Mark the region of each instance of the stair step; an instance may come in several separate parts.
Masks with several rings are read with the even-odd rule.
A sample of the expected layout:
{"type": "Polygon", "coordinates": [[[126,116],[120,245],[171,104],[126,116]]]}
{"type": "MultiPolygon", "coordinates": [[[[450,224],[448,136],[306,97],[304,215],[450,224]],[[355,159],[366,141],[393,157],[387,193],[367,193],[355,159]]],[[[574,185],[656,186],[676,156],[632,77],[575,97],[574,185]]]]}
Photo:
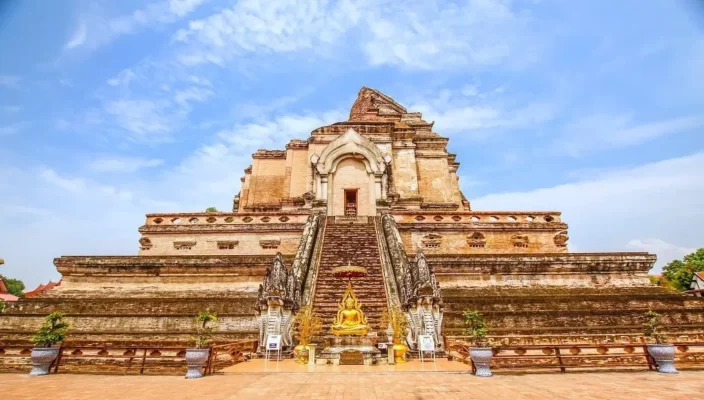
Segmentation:
{"type": "Polygon", "coordinates": [[[339,303],[347,285],[347,280],[332,276],[332,270],[337,267],[348,264],[360,266],[367,268],[367,276],[363,278],[352,279],[352,283],[355,293],[362,304],[362,308],[370,325],[375,329],[379,327],[382,316],[386,311],[387,303],[376,230],[374,224],[370,223],[340,224],[328,223],[323,238],[322,252],[319,264],[314,300],[314,313],[322,319],[324,324],[324,329],[328,330],[339,309],[339,303]]]}

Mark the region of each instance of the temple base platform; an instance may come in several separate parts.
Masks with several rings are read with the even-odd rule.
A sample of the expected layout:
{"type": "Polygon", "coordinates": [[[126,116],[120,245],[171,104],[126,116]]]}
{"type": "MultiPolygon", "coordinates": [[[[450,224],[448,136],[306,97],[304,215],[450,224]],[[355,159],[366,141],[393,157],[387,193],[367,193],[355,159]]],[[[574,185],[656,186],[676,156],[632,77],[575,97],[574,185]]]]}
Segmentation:
{"type": "Polygon", "coordinates": [[[371,365],[376,364],[378,359],[381,358],[381,352],[376,346],[379,337],[369,336],[338,336],[330,335],[325,337],[326,346],[320,354],[319,359],[326,360],[326,364],[339,365],[371,365]]]}

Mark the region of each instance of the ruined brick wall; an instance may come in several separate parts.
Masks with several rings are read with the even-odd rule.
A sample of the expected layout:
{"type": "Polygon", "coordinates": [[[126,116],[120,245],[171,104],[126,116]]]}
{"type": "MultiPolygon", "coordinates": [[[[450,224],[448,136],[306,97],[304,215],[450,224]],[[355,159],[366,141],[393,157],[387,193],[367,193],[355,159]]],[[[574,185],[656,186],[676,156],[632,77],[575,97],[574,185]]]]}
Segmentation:
{"type": "Polygon", "coordinates": [[[429,254],[507,254],[530,253],[568,253],[568,225],[560,221],[560,213],[548,211],[538,212],[516,212],[506,211],[498,212],[474,211],[470,212],[462,211],[455,212],[445,211],[430,212],[414,211],[393,211],[392,214],[397,221],[405,249],[410,255],[420,249],[429,254]]]}
{"type": "Polygon", "coordinates": [[[491,231],[483,229],[451,231],[451,229],[435,230],[431,227],[425,229],[407,230],[402,230],[402,237],[406,251],[413,254],[419,249],[429,254],[446,254],[450,253],[463,254],[541,253],[554,253],[567,252],[567,247],[558,247],[554,241],[555,232],[507,231],[491,231]],[[473,236],[479,232],[483,237],[483,246],[473,244],[473,236]],[[517,235],[523,239],[516,239],[517,235]]]}
{"type": "Polygon", "coordinates": [[[424,158],[417,158],[418,174],[419,192],[425,203],[459,203],[459,193],[454,194],[454,188],[450,181],[449,170],[446,158],[424,158]]]}
{"type": "Polygon", "coordinates": [[[289,178],[290,184],[288,185],[289,191],[287,197],[301,197],[309,190],[309,181],[313,179],[310,176],[311,166],[307,147],[305,148],[301,148],[289,149],[287,153],[287,167],[286,174],[289,178]]]}
{"type": "Polygon", "coordinates": [[[412,148],[393,148],[392,153],[393,181],[396,192],[403,198],[419,196],[418,177],[418,168],[415,157],[415,150],[412,148]]]}
{"type": "Polygon", "coordinates": [[[142,235],[139,241],[140,255],[151,256],[174,255],[269,255],[273,257],[276,253],[294,254],[302,233],[304,224],[309,214],[305,212],[292,211],[286,212],[241,213],[176,213],[148,214],[146,224],[138,229],[142,235]]]}
{"type": "Polygon", "coordinates": [[[154,256],[167,255],[269,255],[273,257],[277,252],[289,255],[295,254],[301,236],[301,232],[275,232],[262,231],[258,232],[222,233],[172,233],[143,235],[153,243],[150,248],[140,250],[140,255],[154,256]]]}
{"type": "Polygon", "coordinates": [[[704,299],[696,302],[678,294],[659,287],[617,287],[591,288],[534,286],[530,287],[504,287],[443,288],[444,308],[444,331],[446,335],[463,335],[463,322],[462,311],[467,310],[478,310],[484,315],[489,326],[489,334],[500,343],[509,344],[578,343],[604,343],[639,342],[643,334],[644,314],[651,309],[661,314],[665,328],[671,340],[685,342],[700,339],[704,331],[704,299]]]}
{"type": "MultiPolygon", "coordinates": [[[[48,313],[57,311],[66,313],[71,326],[69,342],[74,343],[152,343],[163,342],[187,344],[194,332],[193,319],[198,312],[208,310],[217,313],[220,321],[215,337],[222,341],[257,337],[254,308],[258,287],[273,257],[266,256],[252,256],[104,257],[64,257],[54,260],[62,277],[62,285],[35,298],[23,299],[14,304],[0,318],[0,342],[26,343],[48,313]]],[[[283,258],[287,265],[291,264],[293,256],[283,258]]]]}
{"type": "Polygon", "coordinates": [[[643,253],[575,253],[541,254],[470,254],[464,255],[454,254],[426,254],[428,261],[433,267],[437,277],[443,288],[509,288],[522,287],[536,290],[540,288],[561,287],[565,289],[594,288],[626,288],[633,287],[648,288],[652,287],[647,275],[656,259],[654,255],[643,253]]]}
{"type": "Polygon", "coordinates": [[[253,168],[247,201],[245,206],[251,206],[257,204],[279,204],[282,198],[288,197],[288,188],[285,187],[286,173],[286,163],[285,152],[282,151],[280,156],[268,158],[258,158],[256,152],[253,161],[253,168]]]}

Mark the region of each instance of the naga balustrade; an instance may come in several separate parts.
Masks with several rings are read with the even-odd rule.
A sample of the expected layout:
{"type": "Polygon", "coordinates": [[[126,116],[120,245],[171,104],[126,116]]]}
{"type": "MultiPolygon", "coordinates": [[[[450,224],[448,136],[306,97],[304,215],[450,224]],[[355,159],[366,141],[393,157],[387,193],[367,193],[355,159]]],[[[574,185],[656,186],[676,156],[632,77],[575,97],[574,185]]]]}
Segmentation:
{"type": "MultiPolygon", "coordinates": [[[[114,372],[122,370],[125,375],[132,371],[136,371],[140,374],[144,374],[146,369],[152,373],[173,373],[185,369],[185,358],[187,347],[133,346],[76,346],[66,345],[60,347],[59,354],[50,367],[50,373],[58,373],[60,368],[75,370],[89,370],[97,372],[114,372]]],[[[219,369],[247,360],[246,353],[256,351],[257,340],[243,340],[235,342],[210,346],[211,351],[207,362],[204,368],[204,375],[208,375],[219,369]]],[[[32,347],[16,345],[0,345],[0,370],[17,369],[28,366],[32,347]]]]}
{"type": "MultiPolygon", "coordinates": [[[[647,368],[651,370],[658,368],[656,363],[647,351],[647,344],[641,343],[629,344],[591,344],[529,345],[493,346],[494,356],[491,363],[491,368],[496,370],[511,369],[558,369],[564,373],[568,369],[599,368],[615,369],[626,368],[647,368]]],[[[677,350],[676,359],[676,367],[681,368],[701,367],[704,363],[704,342],[694,342],[692,343],[673,343],[677,350]]],[[[461,341],[453,341],[445,345],[450,355],[472,365],[472,372],[476,371],[469,356],[469,344],[461,341]]]]}

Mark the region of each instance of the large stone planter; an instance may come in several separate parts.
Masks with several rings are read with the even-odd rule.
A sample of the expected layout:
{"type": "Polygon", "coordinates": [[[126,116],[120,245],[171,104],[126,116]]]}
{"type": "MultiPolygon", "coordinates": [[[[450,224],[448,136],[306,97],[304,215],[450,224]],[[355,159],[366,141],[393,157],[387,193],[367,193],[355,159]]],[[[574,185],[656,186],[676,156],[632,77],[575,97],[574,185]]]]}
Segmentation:
{"type": "Polygon", "coordinates": [[[470,347],[470,357],[476,369],[475,376],[482,377],[490,377],[493,375],[490,369],[490,363],[493,356],[493,351],[491,347],[470,347]]]}
{"type": "Polygon", "coordinates": [[[186,349],[186,361],[188,369],[186,376],[185,375],[186,379],[191,379],[200,378],[203,376],[201,372],[207,361],[209,356],[210,349],[207,348],[203,349],[186,349]]]}
{"type": "Polygon", "coordinates": [[[40,376],[49,374],[49,369],[52,363],[58,355],[60,348],[56,347],[51,347],[47,348],[33,348],[30,356],[32,364],[32,369],[29,374],[31,376],[40,376]]]}
{"type": "Polygon", "coordinates": [[[678,373],[674,365],[676,351],[675,347],[671,344],[656,344],[654,345],[647,345],[648,351],[653,358],[656,362],[658,367],[658,371],[662,373],[678,373]]]}

